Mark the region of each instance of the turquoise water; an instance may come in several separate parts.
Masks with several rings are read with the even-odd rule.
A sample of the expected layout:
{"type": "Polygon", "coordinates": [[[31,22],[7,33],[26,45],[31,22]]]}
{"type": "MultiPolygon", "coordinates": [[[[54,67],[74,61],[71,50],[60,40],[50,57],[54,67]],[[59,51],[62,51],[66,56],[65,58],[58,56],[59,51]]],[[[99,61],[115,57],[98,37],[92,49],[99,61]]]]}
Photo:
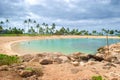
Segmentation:
{"type": "MultiPolygon", "coordinates": [[[[91,39],[84,38],[80,39],[82,38],[78,39],[80,38],[76,39],[53,39],[37,40],[27,41],[18,43],[13,46],[14,47],[16,48],[14,49],[24,52],[31,53],[35,52],[33,53],[46,52],[60,52],[66,54],[70,54],[76,52],[81,52],[91,54],[95,54],[98,48],[106,45],[106,39],[93,39],[89,38],[91,39]]],[[[115,43],[120,42],[120,39],[109,39],[109,44],[111,44],[115,43]]]]}

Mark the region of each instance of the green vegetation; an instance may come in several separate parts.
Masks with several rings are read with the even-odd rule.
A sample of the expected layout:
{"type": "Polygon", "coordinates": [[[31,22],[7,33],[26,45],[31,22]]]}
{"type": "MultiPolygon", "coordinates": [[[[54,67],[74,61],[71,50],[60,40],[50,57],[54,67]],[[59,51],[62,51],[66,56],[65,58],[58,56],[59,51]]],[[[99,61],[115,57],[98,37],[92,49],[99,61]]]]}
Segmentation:
{"type": "Polygon", "coordinates": [[[103,80],[102,77],[103,76],[94,76],[93,75],[92,80],[103,80]]]}
{"type": "Polygon", "coordinates": [[[39,76],[42,76],[43,75],[43,71],[41,67],[37,68],[28,67],[24,69],[31,72],[33,72],[39,76]]]}
{"type": "Polygon", "coordinates": [[[37,20],[33,20],[29,19],[23,21],[24,25],[22,23],[21,26],[23,28],[18,28],[18,27],[14,25],[14,26],[12,25],[11,27],[10,22],[7,18],[5,21],[0,21],[0,36],[31,36],[31,35],[33,36],[38,35],[36,36],[41,35],[107,35],[105,34],[113,36],[116,35],[116,36],[120,35],[120,30],[110,30],[102,29],[102,30],[98,32],[95,30],[94,30],[90,32],[86,30],[73,29],[62,27],[59,29],[56,28],[56,24],[54,23],[53,23],[50,25],[44,22],[41,24],[36,21],[37,20]],[[9,35],[10,34],[12,35],[9,35]]]}
{"type": "Polygon", "coordinates": [[[31,71],[35,71],[32,69],[34,68],[28,67],[26,68],[24,69],[26,70],[31,71]]]}
{"type": "Polygon", "coordinates": [[[0,66],[3,65],[10,65],[14,63],[19,63],[20,61],[18,57],[16,56],[9,56],[4,54],[0,54],[0,66]]]}

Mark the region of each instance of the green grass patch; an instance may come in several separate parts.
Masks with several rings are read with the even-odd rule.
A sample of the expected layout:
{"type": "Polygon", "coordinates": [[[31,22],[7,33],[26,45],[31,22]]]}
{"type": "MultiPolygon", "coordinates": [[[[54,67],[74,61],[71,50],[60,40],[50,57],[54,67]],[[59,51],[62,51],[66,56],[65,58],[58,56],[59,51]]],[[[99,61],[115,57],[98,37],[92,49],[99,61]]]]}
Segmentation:
{"type": "Polygon", "coordinates": [[[14,63],[19,63],[20,62],[19,57],[15,56],[9,56],[4,54],[0,54],[0,66],[3,65],[10,65],[14,63]]]}
{"type": "Polygon", "coordinates": [[[103,80],[102,76],[94,76],[93,75],[92,80],[103,80]]]}

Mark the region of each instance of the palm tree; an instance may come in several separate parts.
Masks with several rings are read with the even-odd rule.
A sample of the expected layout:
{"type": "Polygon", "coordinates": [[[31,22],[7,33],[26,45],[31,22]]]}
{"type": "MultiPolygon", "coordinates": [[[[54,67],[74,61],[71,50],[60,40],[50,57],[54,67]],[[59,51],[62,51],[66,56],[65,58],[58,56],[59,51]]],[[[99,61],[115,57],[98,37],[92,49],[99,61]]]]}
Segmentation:
{"type": "Polygon", "coordinates": [[[3,30],[2,26],[1,25],[0,28],[0,34],[3,30]]]}
{"type": "Polygon", "coordinates": [[[3,27],[4,22],[2,20],[0,23],[1,28],[2,27],[3,27]]]}
{"type": "Polygon", "coordinates": [[[69,36],[70,33],[70,29],[68,28],[67,27],[66,31],[69,36]]]}
{"type": "Polygon", "coordinates": [[[25,25],[27,22],[27,20],[24,20],[24,32],[26,29],[26,25],[25,25]]]}
{"type": "Polygon", "coordinates": [[[28,19],[27,24],[28,22],[28,31],[29,33],[29,29],[30,23],[33,21],[31,19],[28,19]]]}
{"type": "Polygon", "coordinates": [[[108,39],[109,30],[102,29],[102,30],[106,35],[106,41],[108,52],[106,55],[106,57],[109,53],[109,37],[108,39]]]}
{"type": "Polygon", "coordinates": [[[6,28],[8,28],[8,25],[9,21],[10,20],[6,19],[6,28]]]}
{"type": "Polygon", "coordinates": [[[48,34],[49,30],[48,24],[43,23],[43,24],[45,28],[45,33],[48,34]]]}
{"type": "Polygon", "coordinates": [[[44,29],[41,27],[39,27],[39,32],[40,34],[44,34],[44,29]]]}
{"type": "Polygon", "coordinates": [[[40,24],[38,24],[36,25],[37,31],[38,35],[39,34],[39,30],[40,24]]]}
{"type": "Polygon", "coordinates": [[[33,26],[35,30],[36,26],[36,22],[37,24],[36,20],[33,21],[34,26],[33,26]]]}
{"type": "MultiPolygon", "coordinates": [[[[43,22],[42,25],[44,28],[46,24],[43,22]]],[[[44,30],[45,31],[46,31],[45,27],[44,30]]],[[[45,32],[44,31],[44,33],[45,33],[45,32]]]]}
{"type": "Polygon", "coordinates": [[[55,25],[56,27],[55,23],[52,23],[51,33],[53,34],[54,33],[55,25]]]}

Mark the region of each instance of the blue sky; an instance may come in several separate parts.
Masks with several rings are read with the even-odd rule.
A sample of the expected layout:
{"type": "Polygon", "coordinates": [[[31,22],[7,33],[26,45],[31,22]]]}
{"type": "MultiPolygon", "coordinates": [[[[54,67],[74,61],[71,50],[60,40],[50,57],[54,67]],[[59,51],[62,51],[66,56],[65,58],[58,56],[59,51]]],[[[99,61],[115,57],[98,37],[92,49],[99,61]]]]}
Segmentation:
{"type": "Polygon", "coordinates": [[[48,23],[49,24],[53,23],[53,22],[57,24],[57,26],[61,27],[62,26],[73,28],[78,28],[82,30],[82,29],[91,30],[98,30],[103,28],[112,29],[119,29],[120,31],[120,0],[2,0],[4,1],[0,1],[0,20],[4,20],[7,18],[11,21],[11,25],[14,24],[19,27],[22,26],[24,20],[30,18],[35,20],[42,24],[44,22],[48,23]]]}

